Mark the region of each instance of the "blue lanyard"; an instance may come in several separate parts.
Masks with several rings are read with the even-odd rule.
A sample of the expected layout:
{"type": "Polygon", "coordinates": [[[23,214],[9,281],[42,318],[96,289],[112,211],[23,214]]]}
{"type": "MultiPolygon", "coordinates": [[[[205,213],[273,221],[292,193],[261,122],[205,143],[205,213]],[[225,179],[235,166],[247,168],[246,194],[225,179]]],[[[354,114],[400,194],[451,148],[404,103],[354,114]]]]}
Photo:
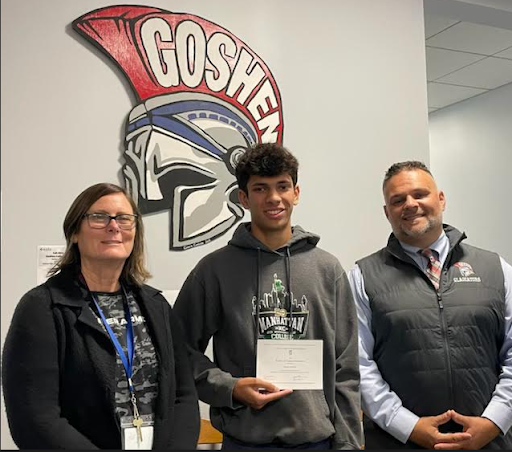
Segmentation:
{"type": "Polygon", "coordinates": [[[125,355],[123,349],[111,327],[110,327],[104,314],[99,305],[95,295],[91,293],[91,295],[95,304],[102,321],[109,335],[111,340],[115,347],[124,367],[128,382],[129,389],[132,394],[134,393],[134,387],[131,379],[133,370],[134,346],[134,332],[132,323],[130,310],[128,304],[128,298],[124,287],[122,286],[125,301],[124,306],[127,323],[127,355],[125,355]]]}

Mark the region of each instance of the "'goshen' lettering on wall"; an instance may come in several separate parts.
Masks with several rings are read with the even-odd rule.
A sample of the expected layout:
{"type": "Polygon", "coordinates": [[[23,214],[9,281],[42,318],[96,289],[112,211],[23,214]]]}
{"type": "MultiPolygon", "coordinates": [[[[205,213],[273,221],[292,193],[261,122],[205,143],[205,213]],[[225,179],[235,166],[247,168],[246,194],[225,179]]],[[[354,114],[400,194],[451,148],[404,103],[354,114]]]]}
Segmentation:
{"type": "Polygon", "coordinates": [[[218,92],[225,90],[226,95],[231,98],[236,97],[238,103],[246,105],[260,130],[266,130],[262,141],[275,141],[276,130],[280,123],[279,112],[275,111],[269,114],[271,108],[276,109],[278,105],[274,91],[263,69],[250,53],[243,48],[238,49],[235,41],[227,34],[218,32],[207,38],[203,29],[195,22],[188,20],[181,22],[176,28],[175,38],[169,24],[161,18],[152,18],[144,22],[141,28],[141,38],[152,72],[160,86],[167,88],[180,86],[181,83],[190,88],[196,88],[204,81],[211,91],[218,92]],[[238,53],[238,58],[233,68],[229,61],[235,59],[238,53]],[[207,61],[212,68],[207,68],[207,61]]]}
{"type": "Polygon", "coordinates": [[[281,102],[276,84],[267,66],[248,46],[230,32],[211,22],[194,15],[171,13],[157,8],[133,6],[115,6],[94,11],[81,17],[74,22],[75,29],[106,51],[124,71],[141,100],[165,93],[187,91],[217,93],[218,97],[236,105],[250,117],[260,133],[261,142],[281,142],[282,120],[281,102]]]}

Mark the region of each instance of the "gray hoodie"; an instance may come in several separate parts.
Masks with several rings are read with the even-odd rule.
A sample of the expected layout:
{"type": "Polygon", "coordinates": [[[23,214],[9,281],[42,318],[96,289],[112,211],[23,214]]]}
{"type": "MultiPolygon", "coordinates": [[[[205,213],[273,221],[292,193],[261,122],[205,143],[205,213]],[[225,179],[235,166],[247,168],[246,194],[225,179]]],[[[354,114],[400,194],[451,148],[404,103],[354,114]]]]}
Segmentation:
{"type": "Polygon", "coordinates": [[[184,283],[175,305],[175,310],[184,325],[190,349],[196,382],[200,398],[211,406],[211,421],[217,429],[236,440],[254,444],[281,443],[293,445],[320,441],[331,436],[333,449],[360,449],[362,442],[360,410],[357,325],[357,317],[347,277],[338,260],[330,254],[316,247],[319,237],[296,226],[289,242],[279,250],[270,250],[251,234],[249,222],[238,227],[228,245],[208,255],[200,261],[184,283]],[[324,390],[296,390],[291,394],[268,404],[262,410],[256,410],[239,403],[232,398],[233,387],[240,377],[255,377],[257,338],[287,339],[291,337],[295,339],[323,339],[323,367],[324,390]],[[214,362],[207,358],[204,352],[212,335],[214,362]]]}

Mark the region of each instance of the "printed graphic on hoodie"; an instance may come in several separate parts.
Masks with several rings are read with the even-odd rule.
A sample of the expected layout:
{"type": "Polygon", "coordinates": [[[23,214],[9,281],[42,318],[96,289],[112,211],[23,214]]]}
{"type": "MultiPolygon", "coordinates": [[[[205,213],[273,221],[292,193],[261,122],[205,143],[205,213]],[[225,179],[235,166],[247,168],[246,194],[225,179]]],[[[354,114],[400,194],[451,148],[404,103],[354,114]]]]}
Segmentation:
{"type": "Polygon", "coordinates": [[[298,339],[304,337],[307,331],[308,320],[309,316],[308,301],[304,294],[299,301],[295,298],[293,292],[288,292],[276,273],[274,275],[271,290],[268,294],[264,292],[262,298],[257,303],[257,295],[252,298],[253,316],[257,318],[260,339],[298,339]]]}

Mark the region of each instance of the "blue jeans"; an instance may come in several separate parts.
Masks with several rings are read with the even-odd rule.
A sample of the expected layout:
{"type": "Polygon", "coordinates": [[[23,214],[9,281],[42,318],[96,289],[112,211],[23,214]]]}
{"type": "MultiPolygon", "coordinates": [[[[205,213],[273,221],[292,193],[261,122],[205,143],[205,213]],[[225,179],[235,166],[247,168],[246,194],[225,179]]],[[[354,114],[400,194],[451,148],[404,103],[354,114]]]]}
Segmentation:
{"type": "Polygon", "coordinates": [[[298,449],[321,450],[329,450],[331,447],[331,443],[330,438],[318,442],[310,443],[306,443],[297,445],[267,444],[253,444],[241,442],[228,437],[224,434],[222,446],[222,450],[251,449],[298,449]]]}

